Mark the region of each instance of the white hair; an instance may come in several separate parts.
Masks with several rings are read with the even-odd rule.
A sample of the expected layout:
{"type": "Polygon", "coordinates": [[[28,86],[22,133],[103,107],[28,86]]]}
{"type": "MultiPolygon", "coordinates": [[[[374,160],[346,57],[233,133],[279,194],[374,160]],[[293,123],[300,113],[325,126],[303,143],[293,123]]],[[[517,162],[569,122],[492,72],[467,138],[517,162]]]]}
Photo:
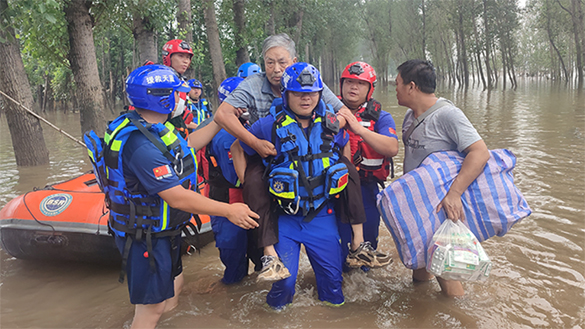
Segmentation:
{"type": "Polygon", "coordinates": [[[282,47],[286,49],[289,53],[291,58],[296,58],[295,43],[285,32],[280,34],[272,35],[266,38],[263,43],[262,50],[262,56],[265,57],[267,51],[272,48],[277,47],[282,47]]]}

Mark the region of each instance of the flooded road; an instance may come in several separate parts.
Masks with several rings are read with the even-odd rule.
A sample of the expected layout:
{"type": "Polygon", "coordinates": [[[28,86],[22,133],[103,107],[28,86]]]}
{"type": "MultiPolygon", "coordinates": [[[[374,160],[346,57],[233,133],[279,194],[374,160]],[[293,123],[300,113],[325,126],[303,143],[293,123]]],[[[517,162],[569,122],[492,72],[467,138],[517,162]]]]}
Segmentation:
{"type": "MultiPolygon", "coordinates": [[[[325,307],[318,301],[314,277],[307,258],[303,254],[294,304],[277,313],[266,307],[265,300],[270,284],[255,284],[254,274],[235,286],[225,286],[218,282],[223,272],[217,249],[211,244],[202,249],[201,254],[186,255],[183,259],[186,284],[177,309],[162,317],[159,328],[495,328],[585,328],[585,322],[585,126],[585,95],[562,85],[521,80],[517,91],[455,90],[446,86],[439,86],[438,95],[450,99],[464,111],[491,149],[507,148],[517,156],[516,182],[532,209],[532,215],[514,226],[506,236],[492,238],[482,244],[494,264],[486,283],[464,283],[467,295],[459,300],[442,297],[436,282],[413,285],[410,272],[401,263],[387,228],[381,227],[380,249],[392,252],[395,262],[388,267],[367,272],[355,271],[344,276],[345,305],[338,308],[325,307]]],[[[46,263],[18,260],[0,250],[0,327],[5,328],[112,328],[129,327],[134,307],[129,303],[126,285],[117,283],[120,268],[73,263],[46,263]]],[[[86,151],[57,132],[44,125],[45,138],[51,154],[51,163],[45,167],[16,168],[6,118],[0,118],[0,206],[33,188],[75,177],[90,168],[86,151]]],[[[397,105],[394,89],[386,91],[377,90],[374,95],[393,116],[399,128],[406,109],[397,105]]],[[[80,138],[78,114],[52,113],[46,118],[80,138]]],[[[395,159],[397,177],[402,173],[402,148],[395,159]]]]}

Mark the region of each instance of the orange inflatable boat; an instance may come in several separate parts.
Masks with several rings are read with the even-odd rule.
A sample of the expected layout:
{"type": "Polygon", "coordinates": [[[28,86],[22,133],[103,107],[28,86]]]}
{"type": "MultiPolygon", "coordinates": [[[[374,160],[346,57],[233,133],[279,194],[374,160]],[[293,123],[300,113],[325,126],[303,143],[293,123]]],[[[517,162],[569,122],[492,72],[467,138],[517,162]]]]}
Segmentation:
{"type": "MultiPolygon", "coordinates": [[[[0,211],[0,245],[8,254],[21,259],[78,261],[87,262],[120,262],[121,257],[115,245],[113,237],[109,234],[107,224],[109,212],[105,205],[105,199],[97,184],[95,176],[91,171],[80,176],[67,181],[47,186],[41,189],[37,189],[15,198],[6,204],[0,211]]],[[[189,245],[201,246],[213,240],[209,216],[200,215],[201,224],[197,238],[184,237],[184,250],[189,245]]],[[[197,226],[196,221],[192,218],[192,223],[197,226]]]]}

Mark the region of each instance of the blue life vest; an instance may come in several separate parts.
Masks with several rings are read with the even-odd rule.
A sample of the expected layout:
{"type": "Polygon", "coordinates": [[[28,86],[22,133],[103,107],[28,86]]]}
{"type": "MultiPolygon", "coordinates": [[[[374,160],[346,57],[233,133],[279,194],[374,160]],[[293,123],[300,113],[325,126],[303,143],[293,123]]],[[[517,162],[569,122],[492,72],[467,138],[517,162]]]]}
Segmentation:
{"type": "Polygon", "coordinates": [[[193,113],[193,122],[199,125],[206,119],[212,116],[211,109],[210,109],[208,101],[205,99],[201,99],[197,102],[192,102],[189,98],[189,108],[193,113]]]}
{"type": "Polygon", "coordinates": [[[150,235],[161,236],[178,234],[180,229],[190,220],[191,214],[171,207],[157,195],[150,195],[129,189],[124,178],[122,158],[124,147],[131,133],[139,130],[157,146],[169,161],[169,165],[162,169],[169,171],[174,170],[180,180],[182,187],[194,189],[197,183],[197,166],[195,154],[184,139],[178,136],[172,124],[151,124],[144,121],[136,112],[132,111],[118,117],[109,125],[102,144],[101,141],[93,131],[86,133],[84,137],[97,179],[105,194],[110,212],[110,226],[117,236],[135,235],[138,240],[145,234],[148,240],[150,235]]]}
{"type": "Polygon", "coordinates": [[[339,124],[331,106],[319,101],[308,128],[304,129],[296,120],[293,112],[287,108],[283,108],[281,99],[275,99],[270,110],[275,119],[272,140],[273,144],[277,138],[280,143],[280,155],[271,161],[265,160],[265,164],[269,167],[268,183],[270,193],[276,197],[282,209],[289,214],[297,214],[302,208],[302,215],[306,217],[309,213],[316,214],[326,205],[328,200],[338,194],[347,186],[348,178],[348,170],[344,163],[339,162],[340,152],[334,144],[334,135],[339,132],[339,124]]]}

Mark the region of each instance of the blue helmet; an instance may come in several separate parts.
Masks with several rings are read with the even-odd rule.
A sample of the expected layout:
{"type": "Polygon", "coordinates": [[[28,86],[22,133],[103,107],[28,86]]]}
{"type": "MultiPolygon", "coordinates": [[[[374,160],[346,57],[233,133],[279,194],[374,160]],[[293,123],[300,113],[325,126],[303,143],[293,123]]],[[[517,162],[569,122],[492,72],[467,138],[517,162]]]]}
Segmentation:
{"type": "Polygon", "coordinates": [[[222,82],[218,88],[218,96],[220,103],[224,101],[231,92],[236,89],[241,82],[245,80],[244,79],[240,77],[231,77],[226,79],[222,82]]]}
{"type": "Polygon", "coordinates": [[[321,92],[323,89],[323,84],[320,73],[313,65],[303,62],[299,62],[288,67],[283,74],[281,78],[281,88],[284,106],[288,106],[286,95],[286,91],[303,92],[321,92]]]}
{"type": "Polygon", "coordinates": [[[241,65],[238,69],[237,77],[240,77],[245,78],[254,74],[262,72],[260,66],[254,63],[250,62],[241,65]]]}
{"type": "Polygon", "coordinates": [[[189,82],[188,83],[191,88],[195,88],[202,89],[202,85],[200,81],[196,79],[191,79],[187,81],[189,82]]]}
{"type": "Polygon", "coordinates": [[[139,67],[131,72],[126,81],[126,89],[127,97],[131,105],[137,108],[149,110],[160,113],[167,114],[172,112],[175,107],[175,91],[188,92],[191,90],[186,83],[178,77],[175,71],[168,67],[163,65],[154,64],[139,67]]]}

